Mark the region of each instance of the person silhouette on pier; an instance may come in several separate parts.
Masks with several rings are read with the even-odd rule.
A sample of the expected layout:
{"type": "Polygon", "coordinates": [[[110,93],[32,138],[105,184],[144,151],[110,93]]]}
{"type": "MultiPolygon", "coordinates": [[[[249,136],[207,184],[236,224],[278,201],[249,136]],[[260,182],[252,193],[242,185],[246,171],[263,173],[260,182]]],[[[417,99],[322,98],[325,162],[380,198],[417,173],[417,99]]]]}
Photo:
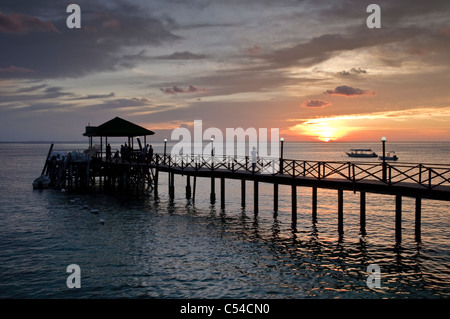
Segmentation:
{"type": "Polygon", "coordinates": [[[251,151],[252,163],[252,174],[256,173],[255,172],[257,161],[257,157],[258,153],[255,146],[254,148],[253,146],[253,150],[251,151]]]}
{"type": "Polygon", "coordinates": [[[106,147],[106,161],[110,162],[112,158],[112,156],[111,147],[109,143],[108,144],[106,147]]]}
{"type": "Polygon", "coordinates": [[[149,146],[148,150],[147,159],[148,157],[148,162],[150,163],[152,162],[153,154],[153,150],[152,145],[150,145],[146,144],[149,146]]]}

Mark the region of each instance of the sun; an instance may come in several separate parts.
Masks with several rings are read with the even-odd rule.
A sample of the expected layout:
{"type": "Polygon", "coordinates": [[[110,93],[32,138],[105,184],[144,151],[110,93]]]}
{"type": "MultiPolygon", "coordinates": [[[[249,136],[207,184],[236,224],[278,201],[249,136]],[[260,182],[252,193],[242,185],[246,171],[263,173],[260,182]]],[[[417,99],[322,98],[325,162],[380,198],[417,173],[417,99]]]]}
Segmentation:
{"type": "Polygon", "coordinates": [[[294,131],[300,135],[309,136],[316,139],[320,141],[327,142],[334,141],[339,139],[346,135],[347,131],[347,127],[338,122],[328,118],[319,118],[317,119],[309,119],[309,120],[290,128],[290,129],[294,131]]]}
{"type": "Polygon", "coordinates": [[[324,142],[328,142],[333,140],[333,138],[331,137],[319,137],[320,140],[324,142]]]}

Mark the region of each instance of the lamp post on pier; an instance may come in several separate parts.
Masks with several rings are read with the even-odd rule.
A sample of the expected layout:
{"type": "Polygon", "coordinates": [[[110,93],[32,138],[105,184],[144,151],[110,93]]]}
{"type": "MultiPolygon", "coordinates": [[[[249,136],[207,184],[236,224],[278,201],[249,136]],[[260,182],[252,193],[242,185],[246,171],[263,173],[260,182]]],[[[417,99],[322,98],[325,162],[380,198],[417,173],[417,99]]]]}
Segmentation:
{"type": "Polygon", "coordinates": [[[283,159],[284,139],[283,137],[281,138],[280,139],[281,144],[280,149],[280,164],[279,162],[280,168],[279,173],[282,174],[283,172],[283,159]]]}
{"type": "Polygon", "coordinates": [[[382,178],[383,182],[386,182],[386,158],[385,149],[386,137],[383,136],[381,139],[382,143],[382,153],[383,153],[382,157],[383,161],[382,166],[382,178]]]}
{"type": "Polygon", "coordinates": [[[166,152],[167,138],[165,138],[164,141],[164,164],[166,164],[166,152]]]}

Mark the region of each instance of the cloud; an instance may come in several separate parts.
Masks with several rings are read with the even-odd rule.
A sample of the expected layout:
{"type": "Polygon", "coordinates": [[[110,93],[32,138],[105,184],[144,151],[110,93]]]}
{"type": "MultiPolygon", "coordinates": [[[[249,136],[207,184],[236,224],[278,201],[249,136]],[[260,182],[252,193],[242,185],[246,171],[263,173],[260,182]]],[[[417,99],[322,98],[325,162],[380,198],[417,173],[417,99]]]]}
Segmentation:
{"type": "Polygon", "coordinates": [[[96,99],[107,98],[114,97],[116,93],[112,92],[108,94],[100,94],[88,95],[86,96],[73,98],[73,100],[83,100],[96,99]]]}
{"type": "Polygon", "coordinates": [[[202,92],[206,92],[208,90],[204,89],[198,88],[192,85],[190,85],[186,88],[184,88],[176,86],[165,88],[161,88],[160,90],[164,93],[173,95],[176,94],[185,94],[202,92]]]}
{"type": "Polygon", "coordinates": [[[339,86],[337,87],[333,90],[328,90],[324,92],[326,94],[351,97],[357,96],[368,95],[370,96],[375,95],[375,92],[370,90],[363,90],[358,88],[354,88],[349,86],[339,86]]]}
{"type": "Polygon", "coordinates": [[[8,15],[1,13],[0,18],[0,43],[5,44],[0,51],[0,77],[5,78],[18,77],[36,79],[45,79],[79,77],[106,71],[113,71],[134,67],[138,62],[147,61],[152,59],[142,54],[146,47],[150,48],[163,43],[169,43],[181,38],[176,35],[160,20],[143,11],[138,4],[132,4],[116,0],[109,2],[96,2],[82,1],[78,4],[82,7],[82,29],[68,29],[66,25],[65,5],[57,6],[62,11],[57,11],[50,2],[42,5],[47,5],[48,11],[45,15],[47,21],[42,21],[37,14],[44,14],[39,6],[32,6],[33,10],[8,4],[5,10],[11,9],[8,5],[17,10],[27,10],[27,14],[13,12],[8,15]],[[17,66],[27,66],[22,69],[17,66]]]}
{"type": "Polygon", "coordinates": [[[334,33],[323,34],[312,38],[302,43],[276,50],[263,57],[270,63],[271,67],[281,67],[300,66],[309,67],[323,62],[344,51],[349,51],[405,41],[428,33],[428,30],[417,27],[413,27],[389,29],[379,29],[376,34],[367,30],[372,29],[358,27],[360,28],[349,29],[346,35],[334,33]]]}
{"type": "Polygon", "coordinates": [[[344,70],[340,72],[338,72],[339,75],[346,76],[354,75],[367,74],[367,71],[363,69],[359,68],[353,68],[348,71],[344,70]]]}
{"type": "Polygon", "coordinates": [[[36,91],[41,89],[47,86],[46,84],[40,84],[42,85],[38,85],[29,87],[21,88],[16,91],[18,93],[24,93],[36,91]]]}
{"type": "Polygon", "coordinates": [[[260,54],[261,52],[261,47],[257,45],[255,45],[249,48],[247,48],[247,53],[252,56],[256,56],[260,54]]]}
{"type": "Polygon", "coordinates": [[[12,65],[8,66],[10,67],[0,68],[0,73],[11,74],[23,74],[36,72],[34,70],[27,68],[23,67],[19,67],[12,65]]]}
{"type": "Polygon", "coordinates": [[[322,108],[327,107],[332,105],[331,103],[326,101],[320,100],[306,100],[308,101],[304,101],[301,105],[302,107],[315,108],[322,108]]]}
{"type": "Polygon", "coordinates": [[[50,99],[59,98],[69,96],[73,96],[74,94],[70,92],[66,92],[60,91],[64,88],[60,87],[47,87],[49,88],[45,89],[45,94],[43,97],[43,98],[50,99]]]}
{"type": "Polygon", "coordinates": [[[18,13],[12,13],[8,15],[5,14],[0,11],[0,32],[18,34],[23,34],[33,32],[58,32],[55,26],[50,22],[43,21],[38,18],[18,13]]]}
{"type": "Polygon", "coordinates": [[[157,59],[170,60],[194,60],[203,59],[207,57],[206,55],[192,53],[188,51],[184,51],[182,52],[175,52],[169,55],[159,56],[158,55],[157,59]]]}

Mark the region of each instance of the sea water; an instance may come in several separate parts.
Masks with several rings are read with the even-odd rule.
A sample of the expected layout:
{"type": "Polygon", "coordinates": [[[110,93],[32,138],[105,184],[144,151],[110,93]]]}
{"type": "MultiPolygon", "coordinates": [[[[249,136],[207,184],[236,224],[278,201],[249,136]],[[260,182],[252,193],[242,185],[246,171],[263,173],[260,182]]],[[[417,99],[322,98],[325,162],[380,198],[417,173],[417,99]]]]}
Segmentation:
{"type": "MultiPolygon", "coordinates": [[[[311,188],[298,187],[298,221],[294,228],[291,221],[290,187],[280,185],[279,212],[274,216],[273,208],[272,185],[259,183],[259,214],[253,214],[252,182],[247,182],[247,209],[240,208],[240,180],[226,180],[226,208],[222,210],[219,204],[209,204],[210,180],[198,178],[195,203],[185,199],[185,177],[175,176],[175,201],[171,203],[168,196],[168,179],[165,173],[160,174],[159,199],[155,200],[152,194],[130,197],[101,194],[74,194],[52,190],[32,190],[31,182],[40,175],[50,143],[2,143],[0,149],[0,298],[320,298],[448,298],[450,294],[450,202],[422,200],[422,241],[418,244],[414,238],[414,199],[403,197],[402,244],[395,244],[395,197],[367,193],[366,236],[361,236],[359,229],[359,193],[344,192],[344,236],[339,240],[337,221],[337,191],[318,189],[317,222],[313,223],[311,215],[311,188]],[[80,269],[80,288],[69,289],[67,285],[67,266],[77,264],[80,269]],[[367,267],[376,264],[380,270],[380,287],[369,288],[367,267]],[[98,210],[98,214],[91,213],[92,208],[98,210]]],[[[344,151],[353,148],[371,148],[379,154],[381,143],[285,143],[284,157],[291,159],[334,161],[348,161],[344,151]]],[[[389,143],[402,162],[450,164],[450,143],[405,143],[389,143]]],[[[84,149],[86,144],[55,144],[55,149],[84,149]]],[[[163,143],[153,143],[156,154],[163,151],[163,143]]]]}

